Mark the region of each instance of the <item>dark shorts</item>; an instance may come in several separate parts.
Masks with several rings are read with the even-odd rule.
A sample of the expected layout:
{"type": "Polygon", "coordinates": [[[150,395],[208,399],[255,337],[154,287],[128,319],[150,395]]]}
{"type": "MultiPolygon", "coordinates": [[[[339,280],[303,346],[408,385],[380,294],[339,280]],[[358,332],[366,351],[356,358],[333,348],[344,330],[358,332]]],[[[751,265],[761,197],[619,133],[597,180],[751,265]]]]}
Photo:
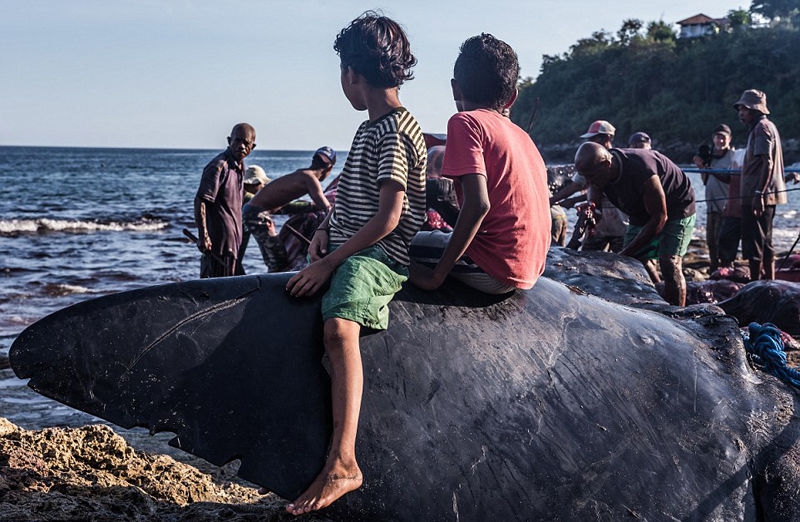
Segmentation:
{"type": "Polygon", "coordinates": [[[338,318],[349,320],[374,330],[383,330],[387,328],[389,315],[388,304],[409,276],[407,268],[391,260],[380,246],[372,246],[349,257],[335,270],[331,278],[330,286],[322,299],[322,312],[323,320],[338,318]]]}
{"type": "MultiPolygon", "coordinates": [[[[691,238],[696,217],[697,216],[693,215],[682,219],[674,219],[666,222],[665,226],[657,236],[646,246],[633,257],[643,261],[651,259],[663,258],[675,256],[682,257],[687,251],[691,238]]],[[[643,227],[639,226],[629,225],[626,231],[625,240],[625,245],[629,244],[636,237],[643,227]]]]}
{"type": "Polygon", "coordinates": [[[752,206],[742,206],[741,230],[742,254],[743,259],[758,261],[764,260],[769,261],[774,259],[774,249],[772,239],[773,223],[775,211],[775,205],[766,206],[764,211],[761,216],[755,217],[752,212],[752,206]]]}

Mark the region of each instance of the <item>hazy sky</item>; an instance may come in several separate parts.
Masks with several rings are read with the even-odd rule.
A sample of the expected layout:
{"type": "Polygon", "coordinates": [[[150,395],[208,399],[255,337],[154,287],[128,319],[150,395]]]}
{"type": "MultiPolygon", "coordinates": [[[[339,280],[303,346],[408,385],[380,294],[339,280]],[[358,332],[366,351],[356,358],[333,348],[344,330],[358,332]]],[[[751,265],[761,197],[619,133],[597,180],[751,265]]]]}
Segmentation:
{"type": "Polygon", "coordinates": [[[326,144],[345,150],[364,115],[353,110],[340,91],[338,59],[331,45],[338,31],[366,9],[379,9],[404,25],[418,61],[414,79],[401,88],[401,99],[428,132],[443,132],[448,118],[455,110],[449,84],[460,43],[471,35],[486,31],[509,43],[519,54],[523,76],[537,76],[543,54],[562,54],[578,39],[602,29],[615,33],[625,18],[674,22],[701,12],[712,17],[724,17],[729,10],[750,5],[732,0],[587,1],[583,0],[492,0],[476,1],[396,0],[390,2],[295,0],[31,0],[0,0],[0,145],[28,145],[187,148],[223,148],[231,126],[240,120],[252,123],[257,130],[259,149],[311,149],[326,144]]]}

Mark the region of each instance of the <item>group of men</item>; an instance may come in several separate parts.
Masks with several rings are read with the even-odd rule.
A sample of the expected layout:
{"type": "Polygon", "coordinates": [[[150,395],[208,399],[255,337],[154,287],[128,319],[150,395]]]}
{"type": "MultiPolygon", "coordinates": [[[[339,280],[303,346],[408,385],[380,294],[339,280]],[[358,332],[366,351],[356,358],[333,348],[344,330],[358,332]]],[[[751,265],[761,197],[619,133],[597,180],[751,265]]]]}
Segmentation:
{"type": "Polygon", "coordinates": [[[195,218],[199,233],[198,247],[202,253],[200,278],[223,277],[245,274],[242,261],[250,236],[255,238],[265,263],[271,272],[285,270],[289,263],[288,256],[272,220],[272,214],[299,197],[309,194],[317,210],[328,211],[332,205],[323,193],[321,184],[329,175],[336,163],[336,152],[330,147],[321,147],[313,154],[310,166],[282,176],[271,183],[262,168],[256,165],[244,169],[244,160],[255,147],[255,129],[245,122],[234,126],[228,139],[229,147],[205,166],[194,202],[195,218]]]}
{"type": "MultiPolygon", "coordinates": [[[[664,279],[666,300],[675,305],[685,305],[685,286],[681,260],[686,251],[694,225],[695,195],[687,177],[671,160],[651,148],[652,138],[642,131],[629,137],[627,150],[612,147],[616,129],[608,121],[598,120],[580,137],[587,141],[579,148],[574,161],[578,172],[571,182],[551,197],[551,204],[588,199],[597,223],[587,233],[582,246],[583,250],[608,250],[641,259],[654,282],[664,279]],[[569,198],[580,190],[586,195],[569,198]]],[[[695,164],[703,169],[701,177],[706,189],[707,240],[711,270],[732,265],[741,239],[743,258],[748,260],[752,279],[773,279],[775,274],[775,253],[772,241],[772,226],[776,205],[787,203],[780,136],[770,119],[764,92],[749,88],[733,106],[748,131],[747,145],[740,175],[730,172],[734,166],[731,127],[722,123],[712,133],[713,147],[694,157],[695,164]]],[[[248,185],[263,188],[268,180],[257,165],[244,172],[243,160],[255,148],[255,130],[247,123],[235,125],[228,139],[229,147],[206,166],[195,200],[195,214],[200,234],[199,247],[202,251],[201,278],[242,274],[241,260],[250,231],[254,232],[266,264],[273,271],[285,260],[270,214],[292,199],[308,193],[321,210],[331,209],[320,185],[336,162],[335,152],[327,146],[315,151],[311,166],[287,176],[251,201],[244,206],[248,185]]]]}
{"type": "MultiPolygon", "coordinates": [[[[682,258],[686,252],[695,223],[695,195],[689,180],[681,169],[660,152],[651,149],[649,135],[639,132],[630,137],[627,149],[613,148],[614,126],[600,119],[591,125],[575,157],[576,175],[572,182],[550,198],[554,205],[576,191],[586,188],[598,226],[588,233],[583,246],[585,250],[609,250],[640,259],[655,283],[663,277],[666,300],[674,305],[685,306],[686,285],[682,269],[682,258]],[[624,237],[607,237],[608,224],[613,224],[618,235],[623,227],[615,226],[626,217],[630,221],[624,227],[624,237]]],[[[706,169],[701,176],[706,187],[709,248],[712,269],[734,263],[741,236],[743,258],[748,260],[752,279],[775,279],[775,253],[772,241],[772,226],[776,205],[787,202],[780,137],[776,126],[766,117],[769,113],[764,92],[749,88],[733,105],[748,132],[747,145],[739,177],[726,171],[732,168],[731,129],[722,123],[713,133],[714,147],[707,158],[695,157],[695,162],[706,169]]]]}

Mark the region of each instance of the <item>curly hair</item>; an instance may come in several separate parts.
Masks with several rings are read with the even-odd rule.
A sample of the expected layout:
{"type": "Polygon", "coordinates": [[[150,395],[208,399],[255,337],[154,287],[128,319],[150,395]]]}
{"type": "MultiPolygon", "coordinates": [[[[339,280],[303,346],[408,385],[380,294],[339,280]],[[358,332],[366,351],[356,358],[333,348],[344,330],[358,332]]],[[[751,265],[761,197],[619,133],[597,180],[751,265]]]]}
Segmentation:
{"type": "Polygon", "coordinates": [[[399,24],[389,18],[368,10],[353,21],[339,33],[334,43],[334,49],[340,57],[342,67],[350,66],[365,78],[370,85],[381,88],[399,87],[404,81],[414,79],[410,69],[418,62],[410,50],[410,46],[406,36],[399,24]]]}
{"type": "Polygon", "coordinates": [[[514,94],[519,78],[520,69],[517,55],[509,45],[490,34],[483,34],[469,38],[460,46],[460,53],[455,63],[454,70],[454,78],[457,82],[465,98],[474,103],[493,109],[500,109],[514,94]]]}

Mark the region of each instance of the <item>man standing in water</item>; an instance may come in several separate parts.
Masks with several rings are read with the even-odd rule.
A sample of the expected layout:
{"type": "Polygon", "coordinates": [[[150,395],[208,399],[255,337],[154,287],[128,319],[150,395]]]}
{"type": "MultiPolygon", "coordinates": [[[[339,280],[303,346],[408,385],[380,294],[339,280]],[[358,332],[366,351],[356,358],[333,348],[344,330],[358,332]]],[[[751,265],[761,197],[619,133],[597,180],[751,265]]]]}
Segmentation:
{"type": "Polygon", "coordinates": [[[787,203],[785,188],[783,158],[780,136],[776,127],[766,116],[771,113],[767,108],[766,95],[762,91],[751,89],[745,91],[734,105],[740,121],[748,127],[748,137],[740,184],[740,193],[742,200],[742,256],[749,261],[751,280],[766,279],[773,280],[775,275],[774,248],[772,242],[772,231],[776,205],[787,203]]]}
{"type": "Polygon", "coordinates": [[[255,147],[255,129],[247,123],[240,123],[234,126],[228,139],[228,148],[213,159],[204,169],[199,187],[194,200],[195,219],[198,229],[198,248],[202,252],[200,278],[233,276],[242,238],[242,210],[244,170],[244,158],[248,156],[255,147]]]}

